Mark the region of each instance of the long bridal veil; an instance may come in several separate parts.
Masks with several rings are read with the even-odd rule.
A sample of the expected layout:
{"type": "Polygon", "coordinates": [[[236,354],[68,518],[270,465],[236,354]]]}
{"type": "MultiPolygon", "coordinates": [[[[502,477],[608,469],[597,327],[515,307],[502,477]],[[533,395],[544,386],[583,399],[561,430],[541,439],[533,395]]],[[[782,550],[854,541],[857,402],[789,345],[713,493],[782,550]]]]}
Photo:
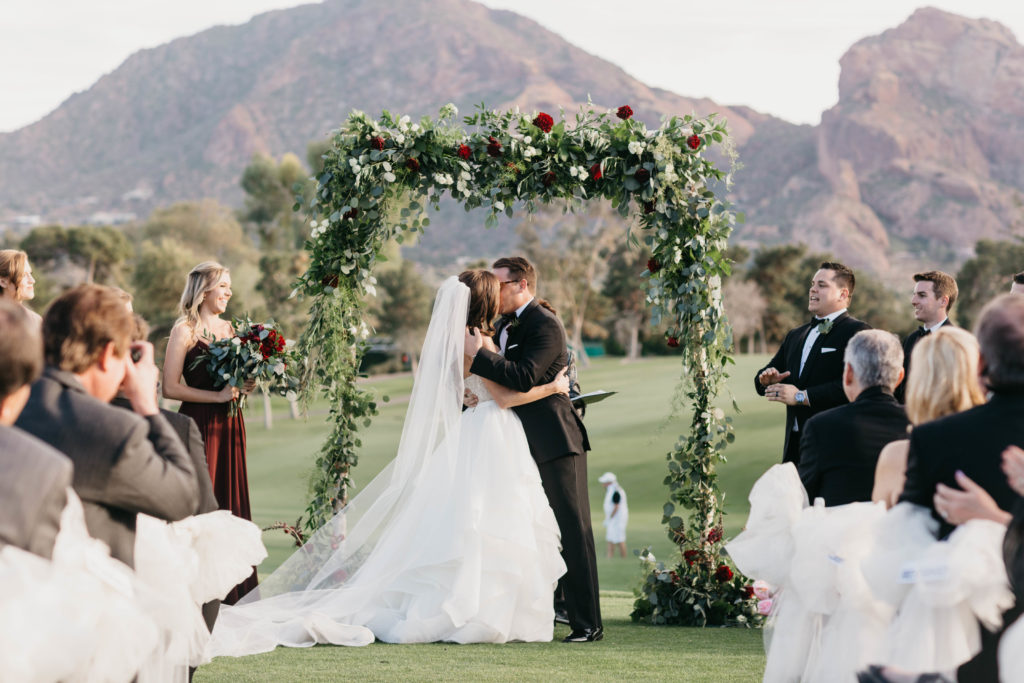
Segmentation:
{"type": "MultiPolygon", "coordinates": [[[[470,292],[455,276],[444,281],[437,294],[411,394],[399,446],[394,460],[287,560],[235,606],[223,609],[214,633],[213,654],[239,655],[268,650],[279,644],[298,646],[338,641],[323,630],[334,629],[336,620],[346,621],[345,615],[356,615],[375,594],[374,586],[385,586],[391,578],[390,570],[401,566],[401,557],[380,557],[397,551],[372,554],[379,542],[403,516],[429,514],[429,510],[409,510],[407,504],[428,469],[433,472],[451,470],[459,451],[461,406],[463,394],[464,338],[470,292]],[[344,600],[343,614],[338,611],[339,600],[344,600]],[[323,617],[310,624],[309,615],[323,617]],[[359,590],[344,590],[351,584],[359,590]]],[[[367,632],[356,633],[347,632],[355,640],[374,637],[367,632]]]]}

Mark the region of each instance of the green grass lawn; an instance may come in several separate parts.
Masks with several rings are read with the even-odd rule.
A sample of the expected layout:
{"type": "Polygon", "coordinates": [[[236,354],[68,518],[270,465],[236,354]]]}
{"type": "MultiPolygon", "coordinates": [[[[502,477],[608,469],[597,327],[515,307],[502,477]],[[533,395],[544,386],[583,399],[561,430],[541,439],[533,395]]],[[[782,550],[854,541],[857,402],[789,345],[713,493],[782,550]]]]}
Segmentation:
{"type": "MultiPolygon", "coordinates": [[[[667,500],[665,455],[689,424],[689,415],[673,396],[680,373],[679,359],[666,357],[624,363],[615,358],[600,358],[579,373],[584,391],[613,390],[619,394],[590,407],[585,420],[593,449],[589,455],[591,505],[599,556],[598,568],[609,638],[589,653],[563,644],[487,646],[391,646],[379,644],[363,649],[318,647],[311,651],[278,650],[265,655],[237,660],[220,660],[200,670],[197,680],[449,679],[502,680],[518,679],[587,680],[642,677],[648,680],[756,680],[764,669],[760,633],[733,629],[651,628],[628,623],[632,589],[639,582],[638,563],[634,557],[606,559],[602,522],[603,487],[595,481],[606,469],[615,472],[628,497],[630,512],[627,541],[629,550],[651,546],[660,560],[672,561],[673,549],[660,522],[662,506],[667,500]]],[[[293,522],[304,511],[314,458],[328,431],[325,409],[315,407],[307,421],[288,420],[285,403],[275,404],[273,429],[265,430],[256,404],[248,412],[248,470],[254,520],[263,527],[275,521],[293,522]]],[[[724,498],[726,537],[742,529],[748,509],[747,493],[758,476],[782,457],[783,407],[755,396],[752,374],[767,361],[763,356],[741,357],[733,368],[730,388],[742,412],[735,416],[736,440],[725,453],[729,461],[718,469],[724,498]]],[[[357,485],[367,482],[394,456],[412,380],[410,376],[392,376],[367,382],[367,387],[392,398],[362,437],[364,448],[354,475],[357,485]]],[[[270,554],[259,572],[270,572],[295,548],[281,531],[263,534],[270,554]]],[[[720,404],[731,413],[731,398],[726,394],[720,404]]]]}

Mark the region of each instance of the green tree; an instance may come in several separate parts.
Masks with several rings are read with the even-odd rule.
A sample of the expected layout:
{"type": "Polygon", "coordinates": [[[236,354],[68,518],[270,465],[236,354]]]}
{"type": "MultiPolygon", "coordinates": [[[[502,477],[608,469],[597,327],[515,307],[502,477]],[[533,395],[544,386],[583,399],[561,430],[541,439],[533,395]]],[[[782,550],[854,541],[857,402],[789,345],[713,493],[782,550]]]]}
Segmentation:
{"type": "Polygon", "coordinates": [[[956,276],[959,293],[959,298],[955,308],[958,323],[969,330],[973,326],[982,307],[995,296],[1008,291],[1012,280],[1012,275],[1024,269],[1024,243],[1016,241],[979,240],[974,247],[975,255],[964,263],[956,276]]]}
{"type": "Polygon", "coordinates": [[[412,261],[403,260],[398,267],[385,270],[378,274],[378,283],[377,332],[391,337],[398,348],[409,355],[415,373],[418,361],[418,353],[429,322],[433,297],[433,291],[423,280],[412,261]]]}
{"type": "Polygon", "coordinates": [[[308,179],[309,174],[294,154],[284,154],[279,163],[269,156],[257,154],[243,171],[240,183],[245,194],[244,207],[239,213],[239,218],[249,231],[257,236],[262,250],[300,250],[309,233],[302,214],[293,210],[296,195],[311,192],[311,184],[308,179]]]}
{"type": "Polygon", "coordinates": [[[28,255],[35,267],[69,286],[84,282],[106,284],[123,285],[125,280],[125,270],[134,256],[134,247],[121,229],[109,226],[74,226],[66,228],[58,224],[34,228],[22,241],[20,246],[28,255]]]}
{"type": "Polygon", "coordinates": [[[618,239],[624,241],[627,230],[625,221],[606,201],[589,206],[588,210],[564,215],[558,211],[550,208],[539,211],[531,221],[524,221],[517,229],[520,239],[520,248],[539,271],[538,295],[549,300],[559,313],[566,325],[569,342],[576,350],[581,366],[587,362],[582,339],[586,331],[589,336],[606,334],[599,324],[588,325],[588,311],[600,295],[600,284],[605,278],[607,270],[606,258],[618,239]]]}
{"type": "Polygon", "coordinates": [[[641,330],[651,320],[647,304],[644,274],[647,268],[647,262],[651,257],[650,250],[645,246],[631,248],[625,240],[619,240],[607,256],[607,271],[602,289],[602,293],[609,303],[611,333],[624,350],[628,360],[637,360],[641,354],[641,330]]]}
{"type": "Polygon", "coordinates": [[[158,353],[163,353],[164,345],[159,342],[167,337],[177,316],[177,309],[188,272],[196,265],[196,256],[192,250],[173,238],[165,237],[157,240],[144,242],[140,247],[132,282],[135,310],[148,321],[151,327],[151,339],[157,343],[158,353]]]}
{"type": "Polygon", "coordinates": [[[181,202],[168,207],[155,210],[139,230],[140,241],[157,240],[163,237],[172,237],[188,248],[201,260],[216,260],[233,270],[247,263],[255,264],[258,256],[255,246],[247,237],[231,209],[213,200],[208,199],[196,202],[181,202]]]}

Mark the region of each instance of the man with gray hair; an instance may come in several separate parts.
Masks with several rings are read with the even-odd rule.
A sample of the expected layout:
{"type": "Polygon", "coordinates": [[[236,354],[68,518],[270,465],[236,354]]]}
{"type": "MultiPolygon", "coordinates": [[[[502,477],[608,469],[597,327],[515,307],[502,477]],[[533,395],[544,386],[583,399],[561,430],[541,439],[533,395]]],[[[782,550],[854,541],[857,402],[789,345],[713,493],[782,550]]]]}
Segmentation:
{"type": "Polygon", "coordinates": [[[888,443],[906,437],[908,422],[904,408],[895,400],[894,391],[903,378],[903,352],[899,339],[892,333],[880,330],[864,330],[853,336],[846,347],[842,380],[844,392],[850,403],[822,412],[808,420],[803,431],[800,446],[799,473],[811,501],[822,496],[827,507],[871,499],[875,469],[880,451],[888,443]]]}

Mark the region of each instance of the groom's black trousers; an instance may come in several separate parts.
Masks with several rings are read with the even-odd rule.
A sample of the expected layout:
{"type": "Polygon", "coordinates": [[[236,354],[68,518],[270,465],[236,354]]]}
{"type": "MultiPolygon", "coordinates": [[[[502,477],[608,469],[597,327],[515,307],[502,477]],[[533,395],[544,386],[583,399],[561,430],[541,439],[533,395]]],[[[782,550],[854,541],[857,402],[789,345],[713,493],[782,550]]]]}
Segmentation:
{"type": "Polygon", "coordinates": [[[566,608],[572,630],[594,629],[602,626],[600,611],[596,557],[589,505],[586,454],[566,456],[538,464],[542,484],[559,526],[561,534],[562,556],[568,570],[559,582],[560,588],[564,591],[566,608]]]}

